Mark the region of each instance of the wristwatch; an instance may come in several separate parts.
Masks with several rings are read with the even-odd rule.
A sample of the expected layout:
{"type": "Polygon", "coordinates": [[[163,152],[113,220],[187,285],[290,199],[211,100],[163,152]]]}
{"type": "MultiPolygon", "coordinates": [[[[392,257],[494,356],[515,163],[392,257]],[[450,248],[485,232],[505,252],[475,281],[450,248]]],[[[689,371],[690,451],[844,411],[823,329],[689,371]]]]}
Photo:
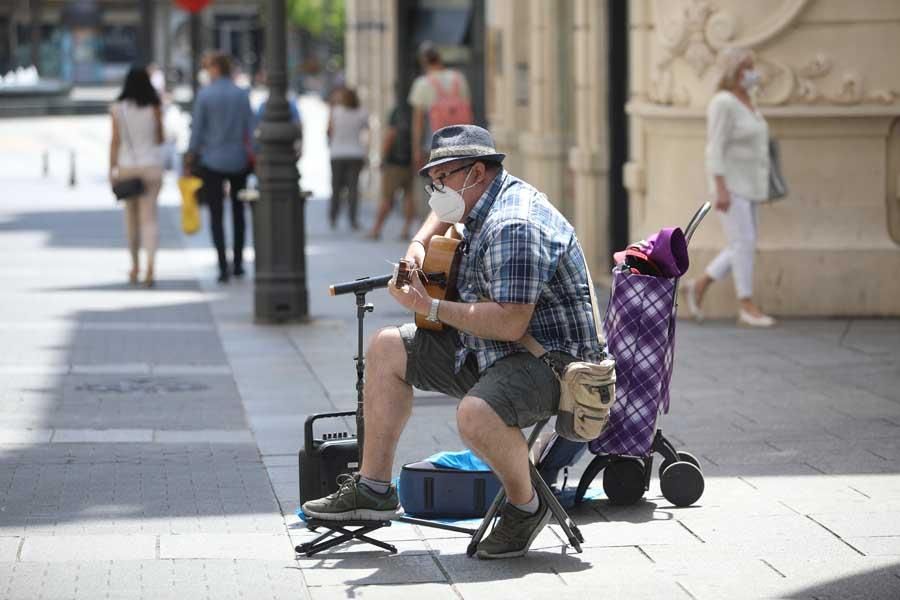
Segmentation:
{"type": "Polygon", "coordinates": [[[430,322],[439,322],[438,315],[440,300],[434,297],[431,301],[430,309],[426,318],[430,322]]]}

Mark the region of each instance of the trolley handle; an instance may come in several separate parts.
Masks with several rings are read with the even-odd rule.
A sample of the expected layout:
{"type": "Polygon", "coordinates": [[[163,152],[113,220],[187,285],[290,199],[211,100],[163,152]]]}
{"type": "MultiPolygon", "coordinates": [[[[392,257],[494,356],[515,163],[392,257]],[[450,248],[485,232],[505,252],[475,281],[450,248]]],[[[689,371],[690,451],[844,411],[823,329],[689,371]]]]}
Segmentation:
{"type": "Polygon", "coordinates": [[[688,224],[684,232],[687,243],[689,243],[694,233],[701,222],[711,209],[711,203],[707,200],[695,213],[688,224]]]}

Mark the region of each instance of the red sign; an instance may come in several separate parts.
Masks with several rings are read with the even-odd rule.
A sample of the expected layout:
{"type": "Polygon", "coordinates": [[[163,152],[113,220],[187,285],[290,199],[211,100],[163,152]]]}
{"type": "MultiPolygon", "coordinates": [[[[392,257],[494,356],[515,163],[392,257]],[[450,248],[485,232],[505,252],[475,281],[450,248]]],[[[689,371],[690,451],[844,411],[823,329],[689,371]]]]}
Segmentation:
{"type": "Polygon", "coordinates": [[[176,4],[177,4],[183,9],[189,12],[194,13],[198,13],[209,4],[212,0],[175,0],[176,4]]]}

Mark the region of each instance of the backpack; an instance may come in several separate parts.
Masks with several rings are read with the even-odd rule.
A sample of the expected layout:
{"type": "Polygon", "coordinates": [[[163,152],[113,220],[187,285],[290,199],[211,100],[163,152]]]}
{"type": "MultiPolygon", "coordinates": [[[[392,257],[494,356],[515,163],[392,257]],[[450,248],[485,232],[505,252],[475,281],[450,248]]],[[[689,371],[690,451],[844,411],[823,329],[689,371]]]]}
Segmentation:
{"type": "Polygon", "coordinates": [[[460,93],[461,80],[462,74],[453,71],[453,81],[448,90],[442,86],[439,77],[433,74],[428,76],[428,80],[435,91],[436,97],[429,110],[429,120],[432,132],[436,131],[449,125],[472,124],[474,120],[470,102],[462,97],[460,93]]]}
{"type": "Polygon", "coordinates": [[[587,448],[587,443],[572,441],[562,437],[555,432],[547,432],[541,434],[531,449],[533,461],[541,476],[548,485],[560,492],[565,489],[568,475],[568,467],[574,465],[583,455],[587,448]],[[564,472],[562,485],[556,489],[556,484],[560,471],[564,472]]]}

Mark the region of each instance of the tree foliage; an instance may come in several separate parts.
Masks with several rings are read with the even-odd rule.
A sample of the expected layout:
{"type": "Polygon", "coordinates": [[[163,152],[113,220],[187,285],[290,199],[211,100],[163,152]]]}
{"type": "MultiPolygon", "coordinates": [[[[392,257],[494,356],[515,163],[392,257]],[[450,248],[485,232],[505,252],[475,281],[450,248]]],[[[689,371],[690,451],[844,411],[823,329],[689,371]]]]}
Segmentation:
{"type": "Polygon", "coordinates": [[[315,36],[321,36],[338,37],[343,35],[345,24],[345,13],[344,0],[288,0],[288,16],[294,24],[315,36]]]}

